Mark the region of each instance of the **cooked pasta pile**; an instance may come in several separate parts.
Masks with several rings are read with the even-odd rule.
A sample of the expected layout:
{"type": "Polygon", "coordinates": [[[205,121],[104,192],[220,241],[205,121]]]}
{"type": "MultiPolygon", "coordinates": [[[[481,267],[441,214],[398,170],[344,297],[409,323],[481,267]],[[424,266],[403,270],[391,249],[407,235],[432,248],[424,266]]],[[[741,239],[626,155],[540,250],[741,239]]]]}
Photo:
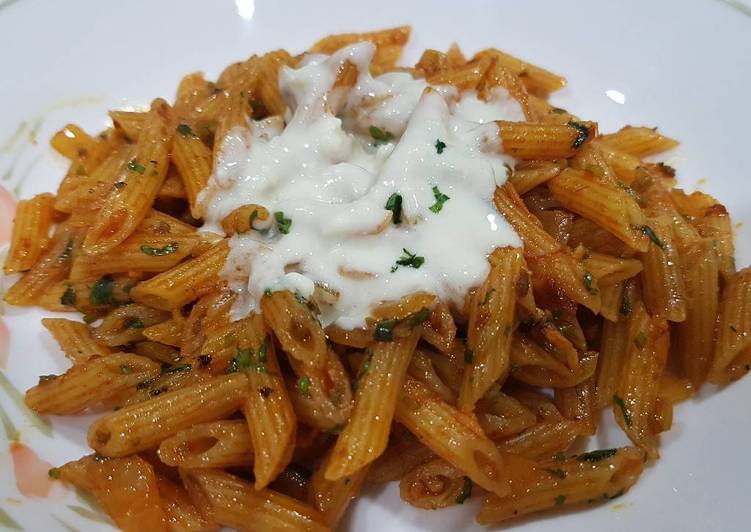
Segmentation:
{"type": "MultiPolygon", "coordinates": [[[[156,98],[147,112],[111,111],[113,127],[94,137],[70,124],[52,138],[52,146],[71,162],[56,194],[43,193],[19,203],[4,273],[21,275],[4,297],[9,304],[81,313],[84,319],[51,318],[42,320],[73,365],[63,375],[45,375],[26,393],[26,405],[43,415],[72,415],[104,409],[87,434],[93,454],[50,471],[50,475],[91,493],[122,530],[332,530],[364,485],[399,481],[402,500],[418,508],[437,509],[482,499],[477,521],[489,525],[537,512],[602,502],[620,496],[637,481],[645,464],[659,459],[659,434],[671,428],[674,405],[695,393],[706,382],[725,385],[751,369],[751,269],[735,270],[731,220],[723,206],[707,194],[676,189],[673,168],[643,160],[678,144],[653,128],[627,126],[615,133],[599,134],[597,125],[547,103],[546,95],[566,85],[564,78],[491,48],[467,60],[456,45],[446,53],[428,49],[413,67],[395,66],[410,31],[405,27],[370,33],[328,36],[308,50],[326,55],[363,40],[376,45],[370,73],[399,72],[487,100],[496,88],[506,91],[521,109],[526,121],[495,121],[501,151],[517,161],[493,196],[493,205],[523,241],[523,247],[499,246],[487,255],[487,275],[457,303],[420,290],[375,305],[363,326],[352,329],[319,318],[333,294],[316,288],[309,296],[283,289],[265,290],[255,310],[238,320],[230,314],[239,297],[224,268],[237,237],[270,230],[286,235],[294,221],[259,204],[244,204],[224,216],[220,234],[199,229],[207,207],[202,201],[228,134],[288,120],[288,97],[279,90],[279,73],[306,60],[279,50],[229,65],[215,83],[191,73],[180,83],[174,105],[156,98]],[[632,446],[572,454],[571,445],[596,433],[602,409],[610,410],[632,446]]],[[[344,60],[332,86],[344,96],[358,83],[358,66],[344,60]]],[[[384,208],[385,224],[398,223],[403,200],[392,195],[384,208]]],[[[419,268],[425,259],[406,251],[393,268],[419,268]]],[[[374,143],[390,142],[391,133],[371,126],[374,143]]],[[[437,212],[452,198],[434,190],[437,212]]],[[[435,148],[440,155],[447,145],[437,138],[435,148]]]]}

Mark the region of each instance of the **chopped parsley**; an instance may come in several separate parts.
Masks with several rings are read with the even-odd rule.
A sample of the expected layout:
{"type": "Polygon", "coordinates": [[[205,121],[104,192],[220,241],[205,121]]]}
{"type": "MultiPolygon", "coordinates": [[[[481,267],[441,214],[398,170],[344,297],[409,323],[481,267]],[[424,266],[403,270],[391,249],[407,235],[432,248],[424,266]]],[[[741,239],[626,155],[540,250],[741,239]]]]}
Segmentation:
{"type": "Polygon", "coordinates": [[[439,139],[437,139],[435,144],[435,148],[438,154],[442,154],[446,147],[445,143],[439,139]]]}
{"type": "Polygon", "coordinates": [[[140,248],[142,253],[152,256],[163,256],[174,253],[178,250],[178,243],[174,242],[169,244],[168,244],[161,248],[157,248],[147,245],[142,245],[140,248]]]}
{"type": "Polygon", "coordinates": [[[192,364],[182,364],[180,365],[171,366],[169,365],[163,365],[161,372],[163,374],[168,374],[181,372],[186,371],[192,371],[192,364]]]}
{"type": "Polygon", "coordinates": [[[53,467],[48,470],[48,477],[51,479],[59,479],[61,475],[61,472],[59,468],[57,468],[53,467]]]}
{"type": "Polygon", "coordinates": [[[423,307],[423,308],[416,312],[410,315],[407,319],[408,324],[412,327],[415,327],[422,324],[424,322],[430,317],[431,311],[427,307],[423,307]]]}
{"type": "Polygon", "coordinates": [[[134,317],[129,317],[125,319],[124,326],[127,329],[141,329],[145,327],[144,322],[140,318],[134,317]]]}
{"type": "Polygon", "coordinates": [[[585,287],[590,294],[597,294],[597,289],[593,287],[593,283],[594,279],[592,273],[588,271],[585,271],[583,277],[583,282],[585,287]]]}
{"type": "Polygon", "coordinates": [[[418,269],[424,264],[425,258],[412,253],[405,248],[403,248],[404,255],[403,255],[397,260],[395,265],[391,269],[391,273],[395,272],[398,268],[398,266],[408,266],[413,268],[418,269]]]}
{"type": "Polygon", "coordinates": [[[310,391],[311,379],[307,376],[303,376],[298,379],[297,384],[297,388],[300,394],[305,397],[310,397],[310,391]]]}
{"type": "Polygon", "coordinates": [[[617,453],[617,449],[606,449],[602,450],[596,450],[585,453],[578,455],[577,459],[582,462],[586,462],[593,463],[597,462],[613,457],[617,453]]]}
{"type": "Polygon", "coordinates": [[[258,352],[258,362],[253,362],[254,354],[252,348],[236,348],[236,354],[225,370],[225,373],[233,373],[242,370],[249,370],[253,369],[259,372],[265,372],[266,350],[265,348],[264,350],[265,340],[258,352]]]}
{"type": "Polygon", "coordinates": [[[281,211],[276,211],[274,215],[277,225],[279,232],[283,234],[288,234],[293,220],[284,217],[284,213],[281,211]]]}
{"type": "Polygon", "coordinates": [[[614,395],[613,398],[614,403],[620,408],[622,416],[624,420],[626,427],[632,427],[632,418],[626,407],[625,402],[618,395],[614,395]]]}
{"type": "Polygon", "coordinates": [[[432,189],[433,194],[436,201],[429,209],[434,213],[438,213],[442,210],[444,203],[450,199],[450,197],[442,193],[437,186],[433,186],[432,189]]]}
{"type": "Polygon", "coordinates": [[[557,114],[566,114],[567,112],[565,109],[556,107],[553,107],[551,110],[552,113],[557,114]]]}
{"type": "Polygon", "coordinates": [[[467,477],[464,477],[464,484],[462,490],[456,498],[456,504],[462,504],[471,497],[473,484],[472,480],[467,477]]]}
{"type": "Polygon", "coordinates": [[[634,344],[640,349],[644,349],[647,343],[647,339],[645,334],[643,331],[639,331],[634,340],[634,344]]]}
{"type": "Polygon", "coordinates": [[[630,297],[628,291],[624,291],[622,300],[619,312],[624,317],[630,314],[632,309],[630,297]]]}
{"type": "Polygon", "coordinates": [[[113,288],[114,290],[114,282],[112,278],[106,275],[95,282],[91,289],[89,297],[91,304],[96,305],[106,305],[114,303],[113,288]]]}
{"type": "Polygon", "coordinates": [[[661,249],[665,250],[665,243],[659,238],[651,227],[647,225],[642,225],[640,229],[644,235],[645,235],[657,246],[661,249]]]}
{"type": "Polygon", "coordinates": [[[388,199],[385,205],[385,209],[392,212],[392,222],[396,225],[400,225],[402,218],[402,196],[397,193],[392,193],[388,199]]]}
{"type": "Polygon", "coordinates": [[[376,323],[374,331],[374,339],[377,341],[392,341],[394,337],[394,327],[398,324],[398,320],[394,319],[385,319],[387,320],[382,320],[376,323]]]}
{"type": "Polygon", "coordinates": [[[556,506],[560,506],[564,504],[565,503],[566,497],[565,495],[560,495],[555,498],[555,504],[556,506]]]}
{"type": "Polygon", "coordinates": [[[575,121],[570,121],[567,125],[577,131],[577,136],[572,144],[572,148],[578,148],[582,146],[588,138],[590,133],[589,128],[583,124],[575,121]]]}
{"type": "Polygon", "coordinates": [[[390,142],[394,138],[392,133],[382,130],[376,126],[372,125],[369,128],[369,132],[371,136],[376,142],[376,144],[381,143],[386,143],[390,142]]]}
{"type": "Polygon", "coordinates": [[[145,173],[145,166],[141,165],[142,164],[137,163],[135,159],[133,159],[128,163],[127,168],[130,172],[131,171],[138,173],[142,175],[145,173]]]}
{"type": "Polygon", "coordinates": [[[258,354],[259,364],[265,364],[267,360],[268,342],[269,341],[268,337],[265,337],[259,349],[258,354]]]}
{"type": "Polygon", "coordinates": [[[560,479],[565,479],[567,475],[567,473],[563,470],[558,468],[552,469],[547,468],[543,468],[543,470],[551,475],[560,479]]]}
{"type": "Polygon", "coordinates": [[[60,303],[65,306],[75,306],[76,302],[76,293],[72,286],[68,285],[65,290],[60,299],[60,303]]]}
{"type": "Polygon", "coordinates": [[[182,123],[178,125],[176,129],[179,134],[183,136],[195,136],[190,125],[183,123],[182,123]]]}
{"type": "Polygon", "coordinates": [[[470,364],[473,363],[474,359],[474,351],[470,350],[466,350],[464,354],[464,360],[466,364],[470,364]]]}
{"type": "Polygon", "coordinates": [[[372,363],[373,355],[374,355],[372,350],[368,349],[366,352],[368,356],[366,360],[362,363],[359,369],[357,376],[357,381],[360,381],[369,371],[372,363]]]}
{"type": "Polygon", "coordinates": [[[122,374],[127,375],[132,374],[133,371],[131,367],[126,365],[121,365],[120,368],[122,374]]]}

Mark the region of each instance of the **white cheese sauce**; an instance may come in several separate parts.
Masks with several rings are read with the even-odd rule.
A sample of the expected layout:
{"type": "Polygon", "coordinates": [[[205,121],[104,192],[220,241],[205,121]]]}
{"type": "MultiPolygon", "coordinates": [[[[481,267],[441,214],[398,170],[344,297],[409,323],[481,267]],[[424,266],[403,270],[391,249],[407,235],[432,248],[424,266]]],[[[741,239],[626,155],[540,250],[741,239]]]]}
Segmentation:
{"type": "Polygon", "coordinates": [[[220,221],[237,207],[256,203],[291,220],[288,234],[282,234],[274,224],[232,237],[230,254],[223,274],[240,296],[232,312],[237,320],[256,308],[265,291],[287,289],[309,298],[317,285],[331,294],[330,304],[322,306],[321,323],[334,323],[346,329],[362,326],[374,306],[419,291],[431,293],[446,301],[461,304],[467,291],[481,283],[489,271],[487,256],[497,246],[522,246],[519,238],[492,204],[493,191],[507,179],[507,165],[513,165],[513,159],[502,154],[495,120],[523,120],[522,108],[504,90],[498,88],[486,103],[471,92],[458,97],[453,87],[432,87],[406,73],[389,73],[374,78],[367,72],[375,47],[365,42],[342,49],[332,56],[308,55],[296,69],[284,68],[279,77],[281,91],[290,108],[284,128],[278,119],[252,123],[251,131],[232,130],[225,140],[212,177],[200,198],[206,212],[204,229],[221,233],[220,221]],[[332,89],[339,69],[346,60],[356,65],[360,74],[352,90],[332,89]],[[397,226],[384,206],[394,193],[402,196],[402,221],[397,226]],[[419,268],[395,263],[407,252],[424,259],[419,268]],[[391,140],[377,143],[370,134],[373,125],[391,140]],[[438,210],[437,194],[449,196],[438,210]]]}

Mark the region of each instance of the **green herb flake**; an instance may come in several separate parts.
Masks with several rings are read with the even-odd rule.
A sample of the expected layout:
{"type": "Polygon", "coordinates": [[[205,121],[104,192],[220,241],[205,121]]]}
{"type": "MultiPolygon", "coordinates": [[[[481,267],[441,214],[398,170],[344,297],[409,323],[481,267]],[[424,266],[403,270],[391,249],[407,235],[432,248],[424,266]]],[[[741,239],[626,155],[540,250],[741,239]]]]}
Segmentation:
{"type": "Polygon", "coordinates": [[[634,340],[634,344],[640,349],[644,349],[647,343],[647,339],[645,334],[643,331],[639,331],[634,340]]]}
{"type": "Polygon", "coordinates": [[[564,504],[566,500],[566,496],[564,495],[560,495],[555,498],[555,504],[556,506],[560,506],[564,504]]]}
{"type": "Polygon", "coordinates": [[[627,291],[624,291],[622,300],[619,312],[622,316],[626,317],[631,313],[632,307],[630,297],[627,291]]]}
{"type": "Polygon", "coordinates": [[[145,326],[144,322],[140,318],[134,317],[129,317],[125,319],[124,326],[127,329],[143,329],[145,326]]]}
{"type": "Polygon", "coordinates": [[[557,462],[561,462],[565,461],[566,457],[564,452],[562,451],[558,451],[560,452],[557,452],[553,455],[553,459],[557,462]]]}
{"type": "Polygon", "coordinates": [[[182,123],[178,125],[176,129],[179,134],[183,136],[195,136],[192,129],[189,124],[182,123]]]}
{"type": "Polygon", "coordinates": [[[145,173],[145,166],[142,165],[136,162],[135,158],[129,162],[126,168],[130,171],[138,173],[142,175],[145,173]]]}
{"type": "Polygon", "coordinates": [[[626,427],[632,427],[632,418],[626,407],[624,400],[617,395],[614,395],[613,398],[614,403],[618,406],[621,411],[622,416],[626,427]]]}
{"type": "Polygon", "coordinates": [[[597,294],[598,290],[593,287],[593,283],[594,279],[592,273],[588,271],[585,271],[583,277],[583,282],[585,287],[590,294],[597,294]]]}
{"type": "Polygon", "coordinates": [[[60,299],[60,303],[65,306],[75,306],[76,302],[76,293],[72,286],[68,285],[65,290],[60,299]]]}
{"type": "Polygon", "coordinates": [[[372,364],[372,361],[374,354],[372,350],[368,349],[366,352],[368,356],[366,360],[362,362],[357,375],[357,381],[361,380],[369,371],[372,364]]]}
{"type": "Polygon", "coordinates": [[[567,473],[563,470],[558,468],[552,469],[546,468],[541,469],[551,475],[560,479],[565,479],[567,475],[567,473]]]}
{"type": "Polygon", "coordinates": [[[585,453],[578,455],[577,459],[582,462],[594,463],[613,457],[617,453],[617,449],[606,449],[602,450],[596,450],[585,453]]]}
{"type": "Polygon", "coordinates": [[[436,201],[433,205],[428,208],[433,212],[437,214],[442,210],[444,203],[450,199],[450,197],[442,193],[437,186],[433,186],[432,189],[433,194],[436,201]]]}
{"type": "Polygon", "coordinates": [[[472,493],[473,483],[468,477],[464,477],[464,484],[461,492],[456,498],[456,504],[464,504],[465,501],[470,498],[472,493]]]}
{"type": "Polygon", "coordinates": [[[487,305],[490,300],[492,295],[495,290],[495,288],[490,288],[486,293],[481,304],[482,305],[487,305]]]}
{"type": "Polygon", "coordinates": [[[269,337],[265,337],[260,347],[259,346],[258,356],[259,364],[265,364],[267,360],[267,354],[269,341],[269,337]]]}
{"type": "Polygon", "coordinates": [[[551,110],[552,113],[557,114],[567,114],[567,112],[565,109],[556,107],[553,107],[551,110]]]}
{"type": "Polygon", "coordinates": [[[273,214],[277,223],[277,227],[280,233],[284,234],[288,234],[291,228],[292,220],[288,218],[285,218],[283,211],[278,211],[273,214]]]}
{"type": "Polygon", "coordinates": [[[120,368],[122,374],[127,375],[132,374],[133,372],[132,368],[129,366],[125,365],[121,365],[120,368]]]}
{"type": "Polygon", "coordinates": [[[403,199],[401,195],[397,193],[392,193],[389,197],[385,205],[385,209],[392,212],[392,221],[395,225],[399,225],[402,220],[402,203],[403,199]]]}
{"type": "Polygon", "coordinates": [[[392,273],[396,271],[399,266],[406,266],[418,269],[424,264],[425,260],[424,256],[419,256],[409,251],[405,248],[403,248],[403,255],[396,261],[396,265],[391,268],[392,273]]]}
{"type": "Polygon", "coordinates": [[[435,148],[438,154],[442,154],[446,147],[445,143],[439,139],[437,139],[435,144],[435,148]]]}
{"type": "Polygon", "coordinates": [[[588,138],[590,134],[589,128],[585,125],[581,123],[573,121],[569,121],[567,125],[577,131],[577,136],[572,144],[572,148],[576,149],[580,147],[585,143],[588,138]]]}
{"type": "Polygon", "coordinates": [[[310,397],[310,391],[311,379],[307,376],[303,376],[298,379],[297,383],[297,387],[298,391],[302,396],[306,397],[310,397]]]}
{"type": "Polygon", "coordinates": [[[57,468],[53,467],[48,470],[48,477],[55,480],[59,479],[61,475],[61,472],[59,468],[57,468]]]}
{"type": "Polygon", "coordinates": [[[142,253],[152,256],[163,256],[168,255],[174,253],[178,250],[178,243],[175,242],[168,244],[161,248],[157,248],[147,245],[142,245],[140,248],[142,253]]]}
{"type": "Polygon", "coordinates": [[[90,291],[89,299],[92,305],[107,305],[115,303],[113,294],[114,288],[114,282],[112,278],[106,275],[95,282],[90,291]]]}
{"type": "Polygon", "coordinates": [[[665,243],[659,238],[651,227],[647,225],[642,225],[640,229],[644,235],[645,235],[658,247],[663,250],[665,249],[665,243]]]}
{"type": "Polygon", "coordinates": [[[382,320],[376,323],[374,331],[374,339],[377,341],[392,341],[394,337],[394,329],[398,322],[398,320],[394,319],[385,319],[387,320],[382,320]]]}
{"type": "Polygon", "coordinates": [[[369,128],[369,132],[371,136],[376,142],[376,144],[381,143],[386,143],[390,142],[394,138],[392,133],[382,130],[376,126],[372,125],[369,128]]]}
{"type": "Polygon", "coordinates": [[[470,350],[465,350],[464,356],[464,360],[466,364],[472,364],[474,360],[474,351],[470,350]]]}
{"type": "Polygon", "coordinates": [[[641,203],[642,200],[640,195],[631,187],[627,185],[621,180],[617,180],[616,185],[630,195],[637,203],[641,203]]]}
{"type": "Polygon", "coordinates": [[[161,373],[164,374],[179,373],[177,372],[192,371],[192,364],[182,364],[180,365],[176,365],[172,366],[168,365],[163,365],[161,373]]]}
{"type": "Polygon", "coordinates": [[[424,307],[416,312],[410,315],[406,320],[410,327],[415,327],[427,321],[431,314],[431,310],[426,307],[424,307]]]}

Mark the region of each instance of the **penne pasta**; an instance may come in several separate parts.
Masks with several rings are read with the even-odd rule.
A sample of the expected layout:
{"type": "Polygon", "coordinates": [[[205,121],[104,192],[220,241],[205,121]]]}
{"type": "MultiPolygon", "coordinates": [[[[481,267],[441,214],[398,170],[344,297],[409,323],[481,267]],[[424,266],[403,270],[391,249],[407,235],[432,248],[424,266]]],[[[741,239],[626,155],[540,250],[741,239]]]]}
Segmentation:
{"type": "Polygon", "coordinates": [[[111,354],[112,350],[104,344],[98,343],[91,330],[86,324],[71,320],[60,318],[46,318],[41,321],[44,326],[53,336],[67,357],[74,365],[83,363],[94,357],[103,357],[111,354]]]}
{"type": "Polygon", "coordinates": [[[5,274],[26,271],[30,270],[38,260],[49,243],[48,235],[50,230],[54,213],[54,195],[47,193],[36,195],[33,199],[20,201],[16,207],[10,247],[4,261],[3,270],[5,274]]]}

